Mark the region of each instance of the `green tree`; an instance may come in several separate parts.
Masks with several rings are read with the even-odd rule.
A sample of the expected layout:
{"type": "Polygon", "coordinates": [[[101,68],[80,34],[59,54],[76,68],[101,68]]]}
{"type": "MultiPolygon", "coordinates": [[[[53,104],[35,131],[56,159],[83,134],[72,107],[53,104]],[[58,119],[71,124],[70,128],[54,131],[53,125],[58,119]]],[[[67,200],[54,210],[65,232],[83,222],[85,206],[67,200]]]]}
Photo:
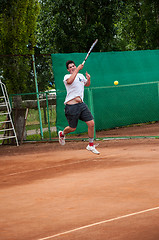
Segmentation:
{"type": "MultiPolygon", "coordinates": [[[[25,58],[20,55],[34,53],[34,47],[36,42],[35,33],[36,27],[36,23],[40,8],[38,0],[0,0],[1,5],[0,18],[0,34],[1,38],[0,45],[0,53],[4,55],[10,55],[3,58],[3,64],[1,68],[2,69],[3,81],[6,83],[9,94],[14,93],[20,93],[24,92],[27,88],[27,83],[29,75],[31,68],[30,59],[25,58]],[[16,54],[18,56],[12,56],[16,54]]],[[[15,121],[15,126],[17,133],[18,140],[20,140],[22,135],[23,124],[22,120],[24,116],[24,112],[21,108],[22,99],[21,96],[16,96],[14,99],[14,108],[16,108],[15,121]]]]}
{"type": "Polygon", "coordinates": [[[159,49],[159,4],[158,0],[129,0],[127,1],[119,1],[119,6],[115,20],[115,25],[117,34],[116,35],[117,42],[119,50],[134,50],[155,49],[159,49]]]}
{"type": "Polygon", "coordinates": [[[1,38],[0,47],[0,53],[6,55],[17,55],[19,56],[13,57],[7,57],[3,58],[3,77],[6,84],[10,93],[20,93],[26,91],[26,85],[27,79],[29,74],[28,73],[30,69],[28,59],[20,56],[19,55],[24,54],[29,54],[34,52],[34,47],[36,42],[35,33],[36,27],[36,23],[40,8],[38,0],[20,0],[22,1],[14,0],[1,0],[1,6],[2,6],[0,14],[0,34],[1,38]],[[27,47],[30,46],[30,48],[27,47]]]}
{"type": "Polygon", "coordinates": [[[152,49],[159,49],[159,0],[129,0],[125,1],[113,0],[81,0],[77,1],[73,0],[68,1],[64,0],[41,0],[41,14],[39,15],[38,28],[38,41],[43,52],[47,53],[50,52],[54,53],[55,52],[63,53],[72,52],[83,52],[88,50],[92,42],[97,38],[99,39],[98,45],[96,45],[95,51],[129,50],[152,49]]]}
{"type": "Polygon", "coordinates": [[[54,53],[83,52],[87,51],[92,43],[97,37],[99,40],[98,44],[95,49],[97,51],[108,51],[114,49],[114,29],[113,18],[116,12],[116,6],[118,1],[104,0],[81,0],[77,1],[73,0],[68,1],[66,0],[42,0],[41,3],[41,13],[39,17],[38,32],[38,39],[40,46],[46,53],[50,52],[54,53]]]}

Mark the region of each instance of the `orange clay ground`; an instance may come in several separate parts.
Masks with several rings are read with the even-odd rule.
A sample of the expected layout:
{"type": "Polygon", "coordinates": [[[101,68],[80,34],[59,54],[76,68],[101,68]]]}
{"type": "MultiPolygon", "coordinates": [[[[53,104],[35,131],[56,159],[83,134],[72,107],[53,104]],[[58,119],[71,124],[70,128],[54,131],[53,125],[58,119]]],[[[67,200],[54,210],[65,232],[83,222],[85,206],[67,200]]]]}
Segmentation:
{"type": "MultiPolygon", "coordinates": [[[[159,139],[155,138],[143,138],[141,139],[129,139],[98,141],[99,145],[97,149],[102,153],[100,155],[96,155],[86,150],[87,142],[78,141],[80,142],[67,141],[65,146],[60,146],[57,142],[47,143],[25,143],[18,147],[14,146],[0,146],[0,240],[44,240],[48,239],[67,240],[159,240],[159,139]]],[[[159,135],[159,127],[157,123],[153,125],[144,125],[143,128],[139,127],[124,128],[98,133],[98,137],[136,135],[159,135]]]]}

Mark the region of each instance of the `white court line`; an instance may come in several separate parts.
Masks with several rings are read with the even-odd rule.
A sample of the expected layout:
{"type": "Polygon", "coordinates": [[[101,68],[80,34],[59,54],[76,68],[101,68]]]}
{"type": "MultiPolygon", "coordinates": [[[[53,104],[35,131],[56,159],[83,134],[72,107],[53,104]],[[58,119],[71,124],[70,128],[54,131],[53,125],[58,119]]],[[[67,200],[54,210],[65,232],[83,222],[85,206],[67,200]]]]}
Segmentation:
{"type": "Polygon", "coordinates": [[[31,170],[29,170],[18,172],[13,173],[5,175],[6,176],[12,176],[21,174],[33,172],[45,170],[54,168],[59,167],[70,165],[77,164],[85,162],[92,161],[92,159],[88,159],[90,160],[84,160],[76,162],[63,164],[59,165],[54,165],[56,166],[42,168],[31,170]]]}
{"type": "Polygon", "coordinates": [[[155,210],[158,210],[159,209],[159,205],[158,207],[156,207],[148,209],[133,213],[125,215],[124,215],[110,219],[102,221],[87,225],[77,228],[67,231],[63,232],[50,236],[38,239],[39,240],[46,240],[54,238],[59,236],[64,235],[77,231],[88,228],[102,224],[114,221],[119,220],[123,218],[125,218],[136,215],[148,212],[155,210]]]}

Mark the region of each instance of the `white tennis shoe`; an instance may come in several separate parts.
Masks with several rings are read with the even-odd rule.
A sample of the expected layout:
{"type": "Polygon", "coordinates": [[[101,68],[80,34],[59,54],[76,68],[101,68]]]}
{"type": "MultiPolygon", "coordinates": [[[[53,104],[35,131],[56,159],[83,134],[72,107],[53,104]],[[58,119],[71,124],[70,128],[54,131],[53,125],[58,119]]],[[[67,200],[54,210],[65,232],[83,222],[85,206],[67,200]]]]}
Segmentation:
{"type": "Polygon", "coordinates": [[[95,145],[91,146],[89,144],[86,148],[87,150],[93,152],[91,153],[100,154],[100,152],[96,150],[95,145]]]}
{"type": "Polygon", "coordinates": [[[65,145],[65,136],[63,136],[62,131],[59,131],[58,134],[59,138],[59,142],[61,145],[65,145]]]}

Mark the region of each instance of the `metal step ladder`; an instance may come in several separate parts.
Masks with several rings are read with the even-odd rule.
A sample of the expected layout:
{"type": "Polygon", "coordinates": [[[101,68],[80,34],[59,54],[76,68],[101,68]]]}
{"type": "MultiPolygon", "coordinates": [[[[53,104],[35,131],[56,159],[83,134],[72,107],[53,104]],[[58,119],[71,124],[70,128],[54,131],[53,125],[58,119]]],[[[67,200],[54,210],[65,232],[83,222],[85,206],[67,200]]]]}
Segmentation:
{"type": "Polygon", "coordinates": [[[0,139],[2,143],[3,144],[5,140],[9,140],[15,139],[17,146],[19,146],[18,142],[17,137],[14,126],[12,119],[11,113],[12,111],[11,106],[10,104],[8,95],[5,84],[4,85],[0,79],[0,139]]]}

